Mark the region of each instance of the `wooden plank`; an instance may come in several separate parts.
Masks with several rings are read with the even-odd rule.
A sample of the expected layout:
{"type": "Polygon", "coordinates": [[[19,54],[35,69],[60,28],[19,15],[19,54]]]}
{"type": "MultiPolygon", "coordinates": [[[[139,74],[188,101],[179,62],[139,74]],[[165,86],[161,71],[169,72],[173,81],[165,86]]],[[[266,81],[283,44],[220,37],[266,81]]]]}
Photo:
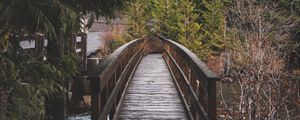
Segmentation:
{"type": "Polygon", "coordinates": [[[177,91],[173,82],[169,71],[166,64],[163,59],[161,54],[151,54],[144,57],[141,62],[136,71],[133,78],[130,82],[129,87],[127,93],[124,97],[124,100],[120,110],[120,113],[118,119],[151,119],[155,119],[159,120],[164,119],[178,119],[183,120],[187,119],[186,113],[181,102],[177,91]]]}
{"type": "Polygon", "coordinates": [[[126,111],[121,113],[119,118],[122,119],[137,119],[142,120],[140,119],[144,120],[142,119],[154,120],[152,119],[161,120],[165,119],[172,120],[180,120],[185,119],[185,114],[184,112],[170,111],[126,111]]]}

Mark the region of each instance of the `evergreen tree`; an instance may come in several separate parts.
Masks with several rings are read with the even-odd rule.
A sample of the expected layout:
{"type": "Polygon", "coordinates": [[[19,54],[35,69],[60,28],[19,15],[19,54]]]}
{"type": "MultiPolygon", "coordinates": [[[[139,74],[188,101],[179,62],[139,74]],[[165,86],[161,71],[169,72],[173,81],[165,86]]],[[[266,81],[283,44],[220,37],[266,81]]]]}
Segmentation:
{"type": "Polygon", "coordinates": [[[203,4],[205,8],[206,9],[202,12],[201,16],[204,20],[203,24],[203,28],[201,30],[204,38],[204,43],[209,46],[210,52],[207,54],[219,54],[224,48],[224,39],[225,23],[224,6],[223,0],[212,0],[214,1],[207,0],[203,0],[203,4]]]}
{"type": "Polygon", "coordinates": [[[178,30],[179,28],[177,24],[179,22],[178,19],[178,12],[179,10],[176,4],[179,3],[175,0],[153,0],[153,4],[152,4],[154,8],[152,11],[152,15],[155,22],[155,31],[164,35],[169,38],[174,40],[178,40],[178,30]]]}
{"type": "Polygon", "coordinates": [[[58,119],[65,119],[65,111],[64,111],[66,95],[66,88],[65,84],[67,80],[72,78],[76,73],[76,58],[74,54],[70,52],[69,36],[70,34],[79,32],[80,17],[88,13],[94,13],[97,17],[101,15],[109,17],[113,17],[115,10],[121,9],[124,4],[123,0],[75,0],[65,1],[67,0],[0,0],[0,97],[0,119],[58,119]],[[41,61],[25,51],[20,46],[18,36],[35,33],[44,34],[48,40],[47,53],[47,60],[41,61]],[[49,109],[52,104],[59,108],[53,109],[49,109]]]}
{"type": "Polygon", "coordinates": [[[197,20],[199,18],[199,14],[198,14],[194,12],[195,8],[195,6],[192,2],[182,0],[184,1],[179,1],[177,5],[179,10],[177,14],[179,22],[177,24],[179,29],[178,30],[178,41],[191,50],[199,56],[199,57],[204,59],[207,56],[208,50],[207,46],[204,43],[202,38],[203,38],[200,33],[200,31],[202,28],[201,24],[198,23],[197,20]]]}
{"type": "MultiPolygon", "coordinates": [[[[129,8],[127,15],[129,27],[129,33],[133,38],[142,36],[145,34],[150,34],[154,32],[156,33],[160,33],[173,40],[177,41],[181,43],[194,52],[200,57],[204,59],[211,53],[209,49],[212,49],[211,44],[215,43],[216,39],[218,39],[216,35],[212,37],[208,35],[209,30],[216,32],[208,27],[215,27],[210,25],[211,23],[202,23],[208,28],[205,33],[202,26],[197,21],[200,17],[199,11],[195,11],[195,7],[194,2],[196,1],[182,0],[153,0],[145,2],[137,1],[133,2],[129,8]],[[150,23],[151,28],[149,30],[146,26],[150,23]],[[209,41],[214,39],[214,42],[209,41]]],[[[206,16],[203,18],[211,19],[210,16],[206,16]]],[[[218,21],[211,21],[214,22],[220,22],[218,21]]],[[[207,13],[203,13],[206,15],[207,13]]]]}
{"type": "Polygon", "coordinates": [[[148,34],[149,30],[148,31],[146,25],[148,24],[147,22],[148,20],[149,22],[150,16],[149,10],[148,12],[150,2],[148,1],[135,0],[129,4],[127,8],[127,12],[125,14],[126,19],[127,17],[128,29],[128,38],[126,39],[133,39],[142,37],[147,34],[148,34]]]}

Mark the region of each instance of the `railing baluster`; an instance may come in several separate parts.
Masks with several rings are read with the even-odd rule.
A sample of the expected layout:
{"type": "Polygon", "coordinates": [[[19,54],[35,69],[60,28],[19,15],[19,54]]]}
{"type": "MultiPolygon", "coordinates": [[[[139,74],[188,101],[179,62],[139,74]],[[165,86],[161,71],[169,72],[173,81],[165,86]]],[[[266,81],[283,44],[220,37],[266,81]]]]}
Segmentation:
{"type": "Polygon", "coordinates": [[[97,71],[88,77],[93,80],[93,83],[101,83],[101,84],[93,85],[97,87],[92,87],[96,92],[92,94],[92,120],[104,120],[108,118],[112,119],[117,113],[116,109],[121,99],[123,93],[125,89],[126,84],[132,72],[138,63],[142,54],[143,50],[140,44],[143,44],[144,40],[140,38],[139,40],[135,40],[124,45],[116,50],[112,54],[102,61],[102,63],[97,71]]]}
{"type": "Polygon", "coordinates": [[[208,119],[212,120],[216,120],[216,95],[215,91],[216,87],[216,80],[218,80],[218,77],[208,70],[206,67],[198,57],[186,48],[179,44],[175,42],[165,38],[161,36],[159,36],[164,43],[164,56],[171,71],[175,80],[178,84],[177,85],[182,94],[183,101],[185,101],[186,107],[190,112],[189,114],[191,118],[197,120],[201,119],[208,120],[208,119]]]}

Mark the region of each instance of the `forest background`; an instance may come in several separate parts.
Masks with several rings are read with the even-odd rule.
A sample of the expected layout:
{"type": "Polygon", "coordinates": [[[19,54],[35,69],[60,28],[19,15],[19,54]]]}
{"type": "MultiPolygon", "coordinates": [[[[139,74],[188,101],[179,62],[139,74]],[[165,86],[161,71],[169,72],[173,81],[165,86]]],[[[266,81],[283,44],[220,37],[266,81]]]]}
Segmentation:
{"type": "Polygon", "coordinates": [[[218,117],[224,119],[289,119],[294,120],[299,119],[300,95],[300,84],[299,80],[300,70],[300,49],[299,45],[300,35],[300,0],[149,0],[145,1],[139,0],[126,1],[120,0],[79,0],[75,1],[55,0],[0,0],[0,107],[0,119],[65,119],[67,111],[67,83],[77,72],[76,64],[77,60],[76,56],[70,52],[69,35],[80,31],[80,18],[88,14],[95,18],[102,16],[110,18],[115,16],[117,11],[117,16],[121,16],[127,20],[127,28],[121,28],[117,26],[104,36],[108,46],[105,50],[108,54],[117,47],[133,39],[159,33],[184,45],[198,55],[215,72],[220,76],[221,80],[218,84],[218,117]],[[27,53],[19,47],[19,39],[12,39],[19,35],[31,34],[36,33],[45,35],[50,40],[45,55],[48,59],[42,60],[27,53]]]}
{"type": "Polygon", "coordinates": [[[127,8],[123,15],[126,20],[128,25],[124,28],[117,26],[104,36],[103,39],[108,41],[108,51],[135,38],[144,37],[148,35],[154,35],[158,33],[182,44],[192,51],[208,64],[209,67],[220,76],[221,80],[218,84],[218,111],[219,119],[287,119],[294,120],[299,119],[300,98],[299,96],[300,86],[299,77],[300,73],[299,66],[300,61],[299,56],[300,49],[299,45],[300,35],[300,0],[150,0],[146,1],[134,0],[127,8]]]}

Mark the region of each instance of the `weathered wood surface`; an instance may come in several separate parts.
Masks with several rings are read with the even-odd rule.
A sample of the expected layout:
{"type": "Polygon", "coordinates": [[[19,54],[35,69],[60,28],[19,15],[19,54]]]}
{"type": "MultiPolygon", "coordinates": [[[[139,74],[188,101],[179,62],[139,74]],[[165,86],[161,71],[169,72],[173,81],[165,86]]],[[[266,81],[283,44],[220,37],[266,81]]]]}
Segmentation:
{"type": "Polygon", "coordinates": [[[170,73],[166,64],[161,54],[149,54],[143,58],[137,69],[136,73],[135,73],[133,78],[130,82],[129,87],[126,94],[120,110],[119,119],[150,119],[163,120],[161,119],[183,120],[187,119],[186,113],[182,104],[175,85],[172,80],[170,73]]]}

